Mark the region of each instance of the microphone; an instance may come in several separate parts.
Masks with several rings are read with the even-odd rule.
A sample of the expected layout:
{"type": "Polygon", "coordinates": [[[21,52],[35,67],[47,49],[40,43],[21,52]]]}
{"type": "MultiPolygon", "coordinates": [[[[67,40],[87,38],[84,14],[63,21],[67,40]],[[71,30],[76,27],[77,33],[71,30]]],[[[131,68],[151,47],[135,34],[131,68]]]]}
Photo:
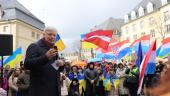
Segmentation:
{"type": "Polygon", "coordinates": [[[56,59],[57,61],[59,58],[58,50],[57,46],[52,47],[57,50],[56,59]]]}

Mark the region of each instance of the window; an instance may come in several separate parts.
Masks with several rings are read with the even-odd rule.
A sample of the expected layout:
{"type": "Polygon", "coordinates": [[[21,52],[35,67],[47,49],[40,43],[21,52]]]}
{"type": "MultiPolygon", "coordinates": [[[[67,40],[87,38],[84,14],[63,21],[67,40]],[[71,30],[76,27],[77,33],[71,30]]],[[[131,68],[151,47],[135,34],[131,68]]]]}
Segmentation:
{"type": "Polygon", "coordinates": [[[170,33],[170,24],[168,25],[166,25],[166,32],[169,33],[170,33]]]}
{"type": "Polygon", "coordinates": [[[164,5],[168,3],[168,0],[161,0],[163,6],[164,5]]]}
{"type": "Polygon", "coordinates": [[[143,29],[144,27],[144,21],[141,21],[140,24],[140,29],[143,29]]]}
{"type": "Polygon", "coordinates": [[[151,32],[150,33],[151,37],[155,37],[155,30],[153,29],[149,31],[151,32]]]}
{"type": "Polygon", "coordinates": [[[40,39],[40,34],[37,34],[37,39],[40,39]]]}
{"type": "Polygon", "coordinates": [[[35,36],[35,31],[34,33],[33,31],[31,36],[34,38],[35,36]]]}
{"type": "Polygon", "coordinates": [[[118,31],[116,30],[114,33],[114,35],[118,35],[118,31]]]}
{"type": "Polygon", "coordinates": [[[133,35],[134,40],[136,40],[137,39],[137,35],[135,35],[137,34],[133,35]]]}
{"type": "Polygon", "coordinates": [[[132,30],[135,31],[136,31],[136,24],[133,24],[132,26],[132,30]]]}
{"type": "Polygon", "coordinates": [[[137,12],[133,11],[131,13],[131,18],[132,20],[136,19],[136,13],[137,12]]]}
{"type": "Polygon", "coordinates": [[[155,22],[153,17],[150,17],[149,20],[149,25],[153,25],[155,22]]]}
{"type": "Polygon", "coordinates": [[[127,15],[125,15],[124,18],[125,23],[129,21],[129,16],[127,15]]]}
{"type": "Polygon", "coordinates": [[[126,27],[125,31],[128,35],[129,30],[129,29],[130,28],[126,27]]]}
{"type": "Polygon", "coordinates": [[[170,19],[169,12],[170,11],[166,11],[165,13],[164,11],[164,20],[165,22],[169,20],[170,19]]]}
{"type": "Polygon", "coordinates": [[[8,26],[3,26],[3,32],[6,32],[4,33],[8,32],[8,26]]]}
{"type": "Polygon", "coordinates": [[[143,16],[144,14],[144,8],[142,7],[140,7],[138,11],[139,15],[139,16],[143,16]]]}
{"type": "Polygon", "coordinates": [[[147,12],[149,13],[153,11],[153,5],[150,1],[147,6],[147,12]]]}

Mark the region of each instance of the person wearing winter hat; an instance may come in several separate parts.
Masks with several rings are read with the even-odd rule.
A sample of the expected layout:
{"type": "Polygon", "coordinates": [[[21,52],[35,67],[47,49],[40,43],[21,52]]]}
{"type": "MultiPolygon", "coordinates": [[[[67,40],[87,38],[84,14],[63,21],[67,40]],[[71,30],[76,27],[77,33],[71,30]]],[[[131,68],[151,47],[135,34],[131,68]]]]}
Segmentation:
{"type": "Polygon", "coordinates": [[[92,62],[88,64],[88,69],[86,69],[85,74],[84,74],[86,82],[86,86],[89,86],[87,87],[86,88],[86,96],[95,96],[96,92],[95,93],[96,89],[95,91],[96,84],[98,77],[97,71],[94,69],[94,63],[92,62]]]}

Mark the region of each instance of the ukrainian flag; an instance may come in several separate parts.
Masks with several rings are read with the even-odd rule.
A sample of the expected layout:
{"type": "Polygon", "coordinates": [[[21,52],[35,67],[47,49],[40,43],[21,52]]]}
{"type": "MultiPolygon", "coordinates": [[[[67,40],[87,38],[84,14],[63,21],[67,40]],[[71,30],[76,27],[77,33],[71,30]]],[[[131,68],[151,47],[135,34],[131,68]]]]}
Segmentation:
{"type": "Polygon", "coordinates": [[[85,91],[85,83],[86,85],[84,78],[84,76],[80,76],[82,77],[78,76],[79,84],[79,90],[80,94],[83,94],[83,88],[85,91]]]}
{"type": "Polygon", "coordinates": [[[104,87],[106,91],[110,91],[112,87],[112,85],[110,81],[110,80],[111,79],[106,77],[104,81],[104,87]]]}
{"type": "Polygon", "coordinates": [[[3,62],[5,66],[8,65],[10,65],[11,69],[12,68],[16,67],[14,66],[21,63],[20,62],[22,61],[22,48],[20,47],[16,49],[13,53],[14,54],[6,58],[3,62]]]}
{"type": "Polygon", "coordinates": [[[65,48],[65,46],[58,33],[56,36],[56,40],[55,45],[56,47],[57,45],[58,51],[63,51],[65,48]]]}

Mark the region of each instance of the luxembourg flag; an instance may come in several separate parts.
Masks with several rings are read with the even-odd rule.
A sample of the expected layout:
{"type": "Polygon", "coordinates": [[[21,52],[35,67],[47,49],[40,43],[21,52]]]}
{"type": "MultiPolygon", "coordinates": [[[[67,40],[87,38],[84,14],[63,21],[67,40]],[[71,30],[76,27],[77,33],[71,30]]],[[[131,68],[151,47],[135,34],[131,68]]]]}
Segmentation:
{"type": "Polygon", "coordinates": [[[170,54],[170,37],[167,38],[162,41],[162,45],[159,50],[158,57],[163,58],[168,57],[170,54]]]}
{"type": "Polygon", "coordinates": [[[140,69],[139,81],[138,94],[142,93],[141,92],[142,87],[143,83],[144,76],[146,73],[147,72],[150,70],[153,70],[151,71],[155,70],[156,60],[156,39],[154,42],[149,49],[149,50],[146,54],[141,64],[140,69]]]}
{"type": "Polygon", "coordinates": [[[129,40],[126,40],[122,41],[115,45],[116,48],[116,46],[119,47],[118,52],[119,52],[118,55],[118,59],[120,59],[124,57],[126,55],[131,51],[130,46],[129,40]]]}
{"type": "Polygon", "coordinates": [[[110,42],[112,38],[113,32],[112,30],[96,30],[98,31],[91,32],[85,35],[84,40],[84,41],[92,43],[103,49],[107,50],[110,42]]]}
{"type": "Polygon", "coordinates": [[[131,45],[132,51],[133,49],[136,53],[137,52],[139,47],[138,48],[140,40],[141,42],[142,48],[142,52],[145,53],[148,51],[150,42],[150,35],[147,35],[143,36],[140,38],[134,41],[131,45]]]}

